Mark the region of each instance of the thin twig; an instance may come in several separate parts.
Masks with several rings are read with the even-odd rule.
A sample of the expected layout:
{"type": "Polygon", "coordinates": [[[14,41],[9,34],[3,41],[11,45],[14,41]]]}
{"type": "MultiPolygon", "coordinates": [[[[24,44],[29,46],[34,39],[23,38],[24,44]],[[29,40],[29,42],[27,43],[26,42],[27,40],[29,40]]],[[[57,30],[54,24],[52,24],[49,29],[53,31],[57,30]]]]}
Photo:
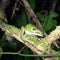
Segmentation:
{"type": "Polygon", "coordinates": [[[14,15],[16,10],[17,11],[19,9],[20,5],[20,3],[18,7],[17,6],[17,5],[19,1],[20,0],[16,0],[13,10],[11,17],[11,21],[14,15]]]}
{"type": "Polygon", "coordinates": [[[53,4],[52,8],[54,11],[57,3],[57,0],[55,0],[53,4]]]}
{"type": "Polygon", "coordinates": [[[17,52],[19,53],[23,52],[21,51],[27,46],[23,46],[25,47],[21,47],[23,48],[19,51],[17,52]]]}
{"type": "Polygon", "coordinates": [[[18,1],[16,0],[13,10],[11,17],[12,20],[13,16],[15,13],[16,8],[18,1]]]}

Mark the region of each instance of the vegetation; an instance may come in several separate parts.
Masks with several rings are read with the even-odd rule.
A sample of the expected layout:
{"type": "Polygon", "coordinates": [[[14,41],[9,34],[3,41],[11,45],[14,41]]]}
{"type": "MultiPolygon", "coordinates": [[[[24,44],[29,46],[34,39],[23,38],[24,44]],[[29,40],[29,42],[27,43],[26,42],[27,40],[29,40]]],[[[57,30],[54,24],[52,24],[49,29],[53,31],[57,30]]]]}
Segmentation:
{"type": "MultiPolygon", "coordinates": [[[[54,59],[55,60],[59,60],[60,58],[59,59],[60,53],[60,40],[59,42],[60,38],[59,40],[60,36],[60,25],[59,21],[60,23],[59,18],[60,20],[59,15],[59,0],[58,1],[54,0],[51,1],[47,0],[42,0],[44,1],[36,0],[38,1],[34,0],[5,0],[7,1],[1,0],[0,3],[1,1],[0,6],[0,60],[9,60],[12,56],[12,59],[17,60],[34,60],[32,59],[39,60],[37,59],[41,60],[39,59],[43,60],[47,59],[47,60],[51,59],[50,60],[54,59]],[[43,37],[39,37],[38,35],[38,37],[34,36],[33,38],[30,36],[25,35],[24,37],[24,33],[25,33],[23,30],[21,31],[22,26],[24,26],[28,24],[32,24],[37,27],[37,29],[41,30],[41,31],[44,35],[43,37]]],[[[31,28],[30,26],[29,28],[31,28]]]]}

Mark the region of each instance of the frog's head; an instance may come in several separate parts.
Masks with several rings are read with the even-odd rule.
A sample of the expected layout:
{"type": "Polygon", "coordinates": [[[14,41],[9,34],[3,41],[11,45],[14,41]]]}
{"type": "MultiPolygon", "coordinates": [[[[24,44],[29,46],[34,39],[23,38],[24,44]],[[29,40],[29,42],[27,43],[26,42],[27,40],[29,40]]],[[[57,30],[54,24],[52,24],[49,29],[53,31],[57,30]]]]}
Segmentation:
{"type": "Polygon", "coordinates": [[[39,36],[43,37],[43,34],[38,28],[31,24],[27,24],[25,27],[25,33],[29,35],[32,35],[39,36]]]}

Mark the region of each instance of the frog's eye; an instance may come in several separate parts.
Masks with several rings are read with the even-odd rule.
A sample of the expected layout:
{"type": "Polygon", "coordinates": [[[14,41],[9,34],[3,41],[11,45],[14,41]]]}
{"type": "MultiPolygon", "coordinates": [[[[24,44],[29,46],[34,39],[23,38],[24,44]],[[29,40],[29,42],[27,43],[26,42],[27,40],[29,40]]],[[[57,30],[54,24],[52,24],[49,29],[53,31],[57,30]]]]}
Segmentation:
{"type": "Polygon", "coordinates": [[[33,30],[36,30],[36,28],[33,28],[33,30]]]}

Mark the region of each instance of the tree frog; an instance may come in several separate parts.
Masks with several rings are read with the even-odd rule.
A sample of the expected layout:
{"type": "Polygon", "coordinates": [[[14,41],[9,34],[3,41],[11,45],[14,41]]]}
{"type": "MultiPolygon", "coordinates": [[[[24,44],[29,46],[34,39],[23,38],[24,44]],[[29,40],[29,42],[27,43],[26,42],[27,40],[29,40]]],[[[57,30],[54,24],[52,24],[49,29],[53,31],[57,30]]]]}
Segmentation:
{"type": "Polygon", "coordinates": [[[24,29],[25,34],[33,36],[39,36],[43,37],[43,32],[41,32],[38,28],[31,24],[27,24],[27,25],[21,28],[23,28],[22,31],[24,29]]]}

